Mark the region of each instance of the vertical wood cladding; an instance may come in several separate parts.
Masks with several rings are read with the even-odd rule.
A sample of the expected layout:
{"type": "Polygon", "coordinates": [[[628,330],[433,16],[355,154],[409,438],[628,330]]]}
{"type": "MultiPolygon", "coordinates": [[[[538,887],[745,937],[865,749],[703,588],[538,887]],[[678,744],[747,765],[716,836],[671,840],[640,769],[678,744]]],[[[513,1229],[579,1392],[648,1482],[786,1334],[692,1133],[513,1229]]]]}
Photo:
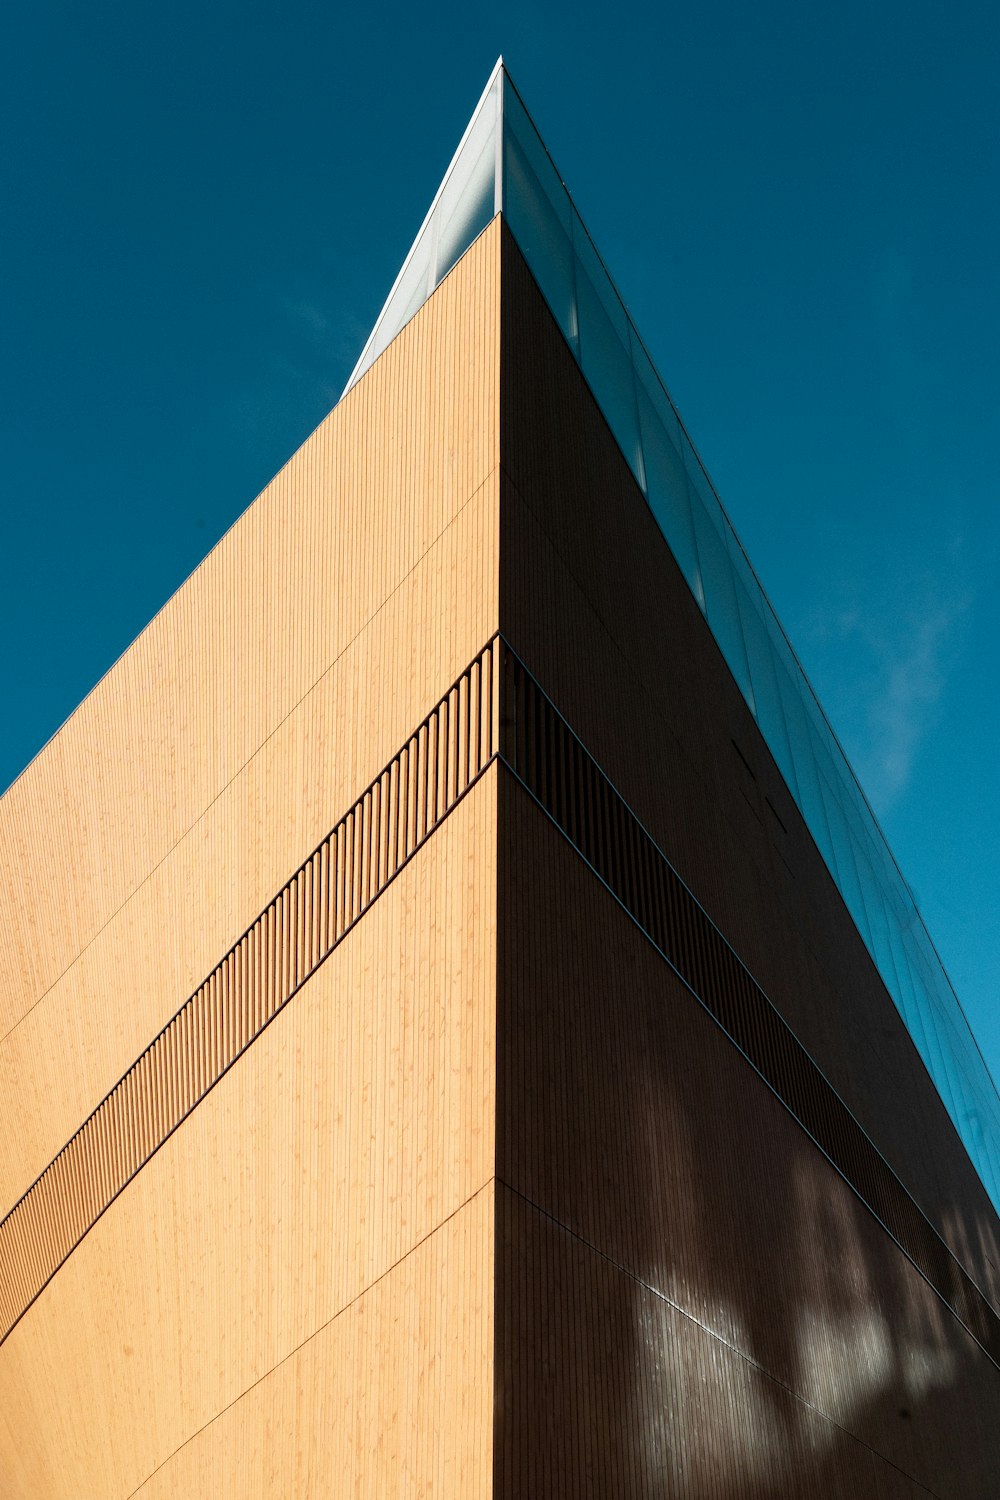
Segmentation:
{"type": "Polygon", "coordinates": [[[884,1495],[992,1496],[1000,1466],[998,1369],[931,1287],[930,1280],[989,1344],[996,1321],[974,1284],[1000,1306],[997,1218],[652,516],[509,235],[503,238],[500,630],[625,800],[613,797],[552,713],[529,691],[505,709],[505,749],[538,800],[607,884],[597,881],[523,787],[501,774],[499,824],[497,1415],[496,1493],[725,1496],[884,1495]],[[924,1269],[922,1276],[634,925],[638,922],[666,952],[924,1269]],[[699,900],[699,909],[657,863],[641,824],[699,900]],[[936,1235],[870,1145],[875,1142],[936,1235]],[[802,1046],[849,1108],[841,1108],[802,1046]],[[751,973],[791,1030],[765,1005],[751,973]]]}
{"type": "Polygon", "coordinates": [[[786,1496],[832,1500],[925,1500],[929,1492],[866,1443],[807,1404],[724,1341],[714,1338],[674,1305],[498,1183],[497,1194],[497,1438],[494,1495],[505,1496],[691,1497],[695,1500],[768,1500],[786,1496]]]}
{"type": "MultiPolygon", "coordinates": [[[[519,783],[503,770],[499,786],[498,1035],[497,1495],[815,1495],[925,1494],[988,1500],[1000,1465],[1000,1373],[626,913],[519,783]]],[[[624,837],[617,867],[624,883],[640,859],[624,837]]],[[[598,802],[607,827],[622,826],[610,803],[598,802]]]]}
{"type": "Polygon", "coordinates": [[[499,390],[499,225],[486,231],[368,375],[317,429],[3,797],[0,810],[0,1096],[19,1097],[23,1145],[12,1151],[10,1129],[0,1130],[0,1214],[8,1209],[243,926],[389,755],[432,699],[497,627],[496,487],[499,390]],[[112,1024],[105,997],[130,975],[130,995],[112,1024]],[[148,933],[170,934],[151,954],[148,933]]]}
{"type": "Polygon", "coordinates": [[[503,242],[501,577],[501,629],[733,945],[923,1210],[995,1303],[1000,1304],[1000,1229],[992,1206],[686,585],[647,505],[509,234],[503,242]]]}
{"type": "Polygon", "coordinates": [[[516,655],[501,645],[502,756],[509,767],[738,1047],[1000,1368],[1000,1318],[920,1210],[753,977],[516,655]]]}
{"type": "Polygon", "coordinates": [[[118,1193],[343,938],[488,765],[496,750],[500,644],[494,639],[475,658],[364,793],[267,906],[0,1224],[0,1342],[118,1193]]]}
{"type": "MultiPolygon", "coordinates": [[[[226,1494],[659,1495],[982,1497],[995,1493],[1000,1373],[948,1305],[991,1347],[994,1317],[808,1057],[812,1054],[973,1276],[983,1284],[996,1221],[658,531],[506,231],[496,222],[0,804],[0,871],[27,915],[0,932],[1,1079],[31,1078],[33,1160],[56,1125],[40,1121],[47,1085],[101,1103],[0,1228],[0,1485],[5,1497],[226,1494]],[[151,937],[216,966],[180,1011],[151,937]],[[360,787],[367,788],[218,964],[215,956],[360,787]],[[309,839],[299,838],[288,783],[310,785],[309,839]],[[129,1027],[156,1038],[120,1079],[134,1047],[112,1068],[129,1027]],[[133,1009],[115,983],[122,970],[150,980],[133,1009]],[[491,638],[416,729],[427,702],[491,638]],[[854,1192],[788,1113],[790,1109],[855,1186],[854,1192]],[[528,671],[504,657],[499,627],[528,671]],[[902,1255],[861,1197],[914,1257],[902,1255]]],[[[0,1144],[0,1185],[18,1180],[16,1154],[0,1144]]]]}
{"type": "Polygon", "coordinates": [[[452,1500],[469,1500],[491,1494],[493,1407],[493,1188],[489,1185],[350,1306],[169,1457],[139,1490],[140,1500],[185,1500],[206,1495],[218,1500],[271,1500],[284,1496],[323,1500],[358,1496],[433,1495],[452,1500]]]}
{"type": "Polygon", "coordinates": [[[8,1500],[122,1496],[163,1490],[188,1496],[220,1492],[281,1495],[431,1493],[459,1497],[488,1493],[492,1414],[492,1192],[495,1103],[495,768],[488,769],[302,987],[104,1214],[0,1348],[0,1493],[8,1500]],[[221,1480],[218,1486],[183,1488],[191,1445],[221,1480]]]}
{"type": "Polygon", "coordinates": [[[428,551],[400,587],[164,859],[39,1002],[0,1043],[0,1098],[16,1099],[17,1129],[0,1131],[0,1218],[12,1206],[202,979],[245,926],[391,756],[438,695],[496,629],[497,491],[495,479],[485,485],[428,551]]]}

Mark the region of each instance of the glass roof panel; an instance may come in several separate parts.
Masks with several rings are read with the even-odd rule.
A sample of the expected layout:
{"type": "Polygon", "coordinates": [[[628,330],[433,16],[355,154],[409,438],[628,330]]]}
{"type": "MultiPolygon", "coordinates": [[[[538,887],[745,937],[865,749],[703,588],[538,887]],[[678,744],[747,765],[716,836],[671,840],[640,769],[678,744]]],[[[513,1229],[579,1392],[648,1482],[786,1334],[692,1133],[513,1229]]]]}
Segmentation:
{"type": "Polygon", "coordinates": [[[622,451],[738,683],[800,811],[995,1206],[1000,1211],[1000,1097],[911,894],[859,784],[595,246],[500,59],[345,390],[353,385],[410,319],[497,211],[501,211],[622,451]]]}
{"type": "Polygon", "coordinates": [[[502,60],[498,61],[379,316],[344,389],[343,396],[355,384],[426,301],[451,268],[500,209],[500,179],[498,168],[500,114],[504,76],[502,60]]]}

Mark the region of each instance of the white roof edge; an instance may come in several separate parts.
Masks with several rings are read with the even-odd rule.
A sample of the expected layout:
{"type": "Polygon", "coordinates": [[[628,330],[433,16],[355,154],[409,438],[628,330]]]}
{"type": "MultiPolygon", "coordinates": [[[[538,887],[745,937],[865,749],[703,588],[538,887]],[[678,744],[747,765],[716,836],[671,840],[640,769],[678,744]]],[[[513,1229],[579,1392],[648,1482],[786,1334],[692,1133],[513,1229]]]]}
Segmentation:
{"type": "MultiPolygon", "coordinates": [[[[476,122],[496,81],[503,78],[505,71],[502,54],[497,60],[446,170],[418,231],[403,261],[350,376],[339,399],[343,398],[366,368],[366,361],[370,350],[399,285],[402,280],[462,152],[476,122]]],[[[500,108],[502,113],[502,86],[501,82],[500,108]]]]}

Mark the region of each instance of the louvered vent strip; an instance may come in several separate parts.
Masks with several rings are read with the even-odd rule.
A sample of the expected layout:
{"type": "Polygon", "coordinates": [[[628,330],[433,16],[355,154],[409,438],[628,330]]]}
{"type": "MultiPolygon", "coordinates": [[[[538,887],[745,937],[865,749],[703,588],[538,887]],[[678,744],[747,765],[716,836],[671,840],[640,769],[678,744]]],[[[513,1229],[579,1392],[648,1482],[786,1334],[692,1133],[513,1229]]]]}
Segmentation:
{"type": "Polygon", "coordinates": [[[499,637],[494,637],[479,653],[378,776],[207,977],[0,1224],[0,1343],[113,1199],[350,930],[399,870],[488,767],[499,738],[499,637]]]}

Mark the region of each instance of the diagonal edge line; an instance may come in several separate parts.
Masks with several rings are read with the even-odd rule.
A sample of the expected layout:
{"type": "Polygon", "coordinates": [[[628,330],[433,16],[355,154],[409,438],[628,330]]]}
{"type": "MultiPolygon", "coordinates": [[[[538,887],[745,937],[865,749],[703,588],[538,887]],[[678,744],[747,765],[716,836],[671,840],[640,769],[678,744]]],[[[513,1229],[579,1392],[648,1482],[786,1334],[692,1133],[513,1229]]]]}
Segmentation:
{"type": "MultiPolygon", "coordinates": [[[[628,802],[502,633],[499,638],[510,656],[553,711],[658,856],[670,870],[783,1027],[798,1046],[919,1215],[930,1235],[943,1249],[960,1274],[977,1293],[992,1324],[1000,1327],[1000,1318],[990,1299],[935,1227],[856,1116],[837,1091],[728,939],[692,892],[628,802]]],[[[833,1167],[930,1288],[991,1362],[1000,1369],[1000,1363],[975,1333],[943,1291],[913,1257],[858,1186],[815,1137],[780,1092],[748,1054],[649,931],[639,917],[586,856],[568,832],[501,748],[500,761],[518,784],[552,824],[699,1003],[833,1167]]]]}
{"type": "MultiPolygon", "coordinates": [[[[414,844],[413,848],[369,897],[327,949],[295,983],[256,1030],[148,1152],[84,1227],[0,1337],[0,1347],[77,1247],[121,1193],[269,1025],[342,942],[498,758],[498,724],[492,723],[497,697],[498,664],[492,664],[491,694],[483,712],[489,725],[489,755],[414,844]]],[[[273,896],[202,981],[140,1053],[0,1221],[0,1237],[15,1213],[40,1187],[50,1170],[79,1138],[120,1087],[197,998],[212,977],[219,974],[257,924],[283,896],[352,815],[357,812],[407,748],[424,731],[475,666],[493,658],[500,632],[494,632],[438,699],[379,772],[273,896]]]]}
{"type": "Polygon", "coordinates": [[[641,1276],[571,1227],[499,1175],[495,1180],[497,1184],[572,1240],[600,1258],[605,1263],[659,1301],[663,1302],[767,1379],[785,1391],[798,1403],[820,1416],[861,1446],[881,1459],[936,1500],[944,1500],[920,1480],[902,1469],[884,1454],[798,1392],[754,1357],[679,1303],[662,1290],[652,1285],[641,1276]]]}
{"type": "Polygon", "coordinates": [[[125,1499],[131,1500],[179,1453],[237,1405],[259,1385],[342,1317],[485,1192],[499,1180],[492,1174],[460,1204],[410,1247],[391,1265],[357,1292],[353,1297],[235,1396],[163,1458],[125,1499]]]}
{"type": "MultiPolygon", "coordinates": [[[[286,723],[361,638],[390,602],[460,517],[477,498],[499,469],[495,464],[471,492],[428,545],[359,627],[350,640],[346,641],[336,655],[318,674],[286,712],[261,740],[187,827],[183,829],[142,878],[100,924],[59,973],[52,978],[45,988],[0,1037],[0,1047],[44,1001],[51,992],[76,965],[106,929],[129,904],[165,862],[199,825],[215,804],[219,801],[286,723]]],[[[61,732],[65,725],[61,725],[41,748],[29,766],[61,732]]],[[[104,680],[103,676],[89,692],[94,692],[104,680]]],[[[0,796],[0,802],[12,788],[8,787],[0,796]]],[[[117,664],[119,657],[108,670],[107,676],[117,664]]],[[[172,601],[167,600],[159,613],[172,601]]],[[[27,771],[26,766],[15,781],[27,771]]],[[[234,528],[242,516],[233,523],[234,528]]],[[[132,647],[127,647],[123,655],[132,647]]],[[[183,582],[177,591],[184,587],[183,582]]]]}

